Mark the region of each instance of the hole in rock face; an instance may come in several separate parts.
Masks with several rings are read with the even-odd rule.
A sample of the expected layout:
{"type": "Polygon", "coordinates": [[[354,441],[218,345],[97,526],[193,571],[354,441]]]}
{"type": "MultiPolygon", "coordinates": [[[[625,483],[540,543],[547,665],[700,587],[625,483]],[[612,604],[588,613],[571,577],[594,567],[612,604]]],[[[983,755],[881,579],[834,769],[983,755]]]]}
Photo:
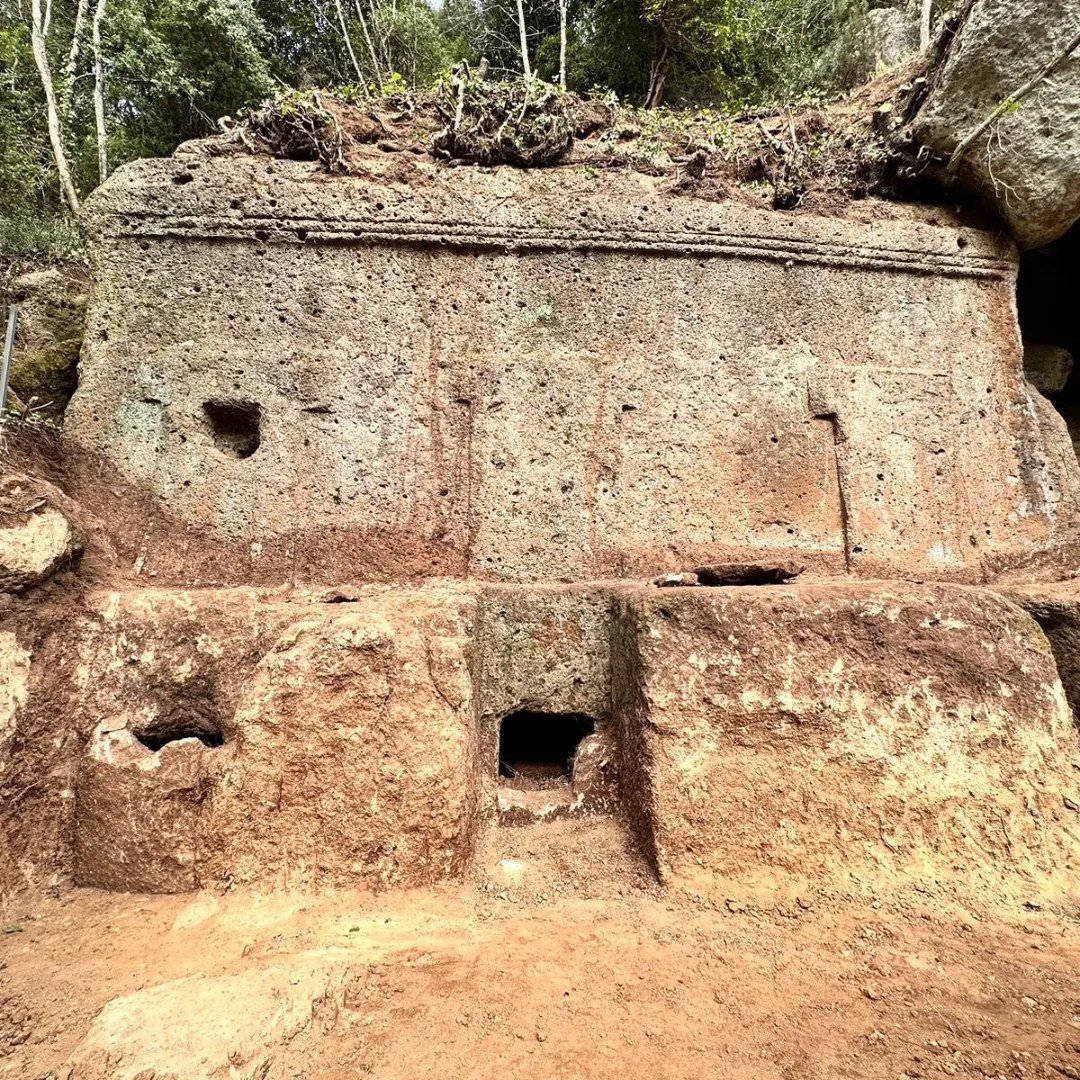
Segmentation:
{"type": "Polygon", "coordinates": [[[162,717],[153,721],[134,733],[138,741],[149,750],[156,752],[168,743],[195,738],[208,747],[220,747],[224,741],[223,733],[217,723],[205,717],[199,716],[183,716],[179,717],[162,717]]]}
{"type": "Polygon", "coordinates": [[[732,563],[698,567],[695,571],[699,582],[702,586],[715,587],[737,585],[775,585],[784,584],[797,578],[803,571],[802,566],[767,564],[743,563],[732,563]]]}
{"type": "Polygon", "coordinates": [[[260,447],[262,410],[258,403],[234,400],[215,400],[204,403],[203,407],[215,445],[223,452],[239,459],[249,458],[260,447]]]}
{"type": "Polygon", "coordinates": [[[541,787],[559,783],[569,779],[574,756],[581,741],[595,730],[595,720],[583,714],[519,711],[508,715],[501,721],[499,733],[499,776],[514,781],[515,785],[541,787]]]}
{"type": "Polygon", "coordinates": [[[1022,256],[1017,289],[1017,307],[1024,344],[1026,377],[1050,400],[1066,422],[1074,446],[1080,454],[1080,365],[1072,361],[1080,360],[1080,306],[1075,302],[1076,283],[1080,278],[1080,225],[1076,225],[1058,240],[1042,248],[1027,252],[1022,256]]]}

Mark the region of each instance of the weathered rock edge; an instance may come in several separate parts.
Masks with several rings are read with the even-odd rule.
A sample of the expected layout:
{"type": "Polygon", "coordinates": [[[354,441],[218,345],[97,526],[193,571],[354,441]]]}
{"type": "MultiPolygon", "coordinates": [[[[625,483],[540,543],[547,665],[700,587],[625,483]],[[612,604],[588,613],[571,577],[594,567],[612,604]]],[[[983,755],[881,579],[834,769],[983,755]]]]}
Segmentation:
{"type": "Polygon", "coordinates": [[[949,45],[940,69],[934,75],[931,93],[914,120],[915,138],[949,160],[970,136],[982,132],[960,155],[956,177],[999,215],[1023,248],[1040,247],[1064,235],[1080,216],[1080,48],[1020,100],[1009,102],[1074,41],[1080,27],[1074,0],[981,0],[969,5],[963,22],[949,45]]]}

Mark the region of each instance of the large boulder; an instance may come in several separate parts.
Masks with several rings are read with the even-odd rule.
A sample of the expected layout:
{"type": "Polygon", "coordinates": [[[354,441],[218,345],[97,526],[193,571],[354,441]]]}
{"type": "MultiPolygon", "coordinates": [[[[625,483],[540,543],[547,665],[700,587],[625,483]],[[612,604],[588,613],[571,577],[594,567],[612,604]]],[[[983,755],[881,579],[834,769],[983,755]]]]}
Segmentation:
{"type": "Polygon", "coordinates": [[[867,78],[873,77],[879,70],[897,66],[915,54],[919,47],[919,24],[918,15],[908,3],[902,6],[875,8],[867,12],[861,32],[859,44],[864,51],[867,78]]]}
{"type": "Polygon", "coordinates": [[[1024,370],[1026,379],[1038,390],[1043,393],[1058,393],[1064,389],[1071,374],[1074,362],[1072,354],[1066,349],[1060,346],[1051,344],[1024,342],[1024,370]]]}
{"type": "MultiPolygon", "coordinates": [[[[1080,53],[1078,49],[1028,94],[1006,108],[963,154],[958,172],[961,182],[995,209],[1024,248],[1039,247],[1063,235],[1080,215],[1080,53]]],[[[943,155],[950,157],[962,142],[1055,59],[1062,56],[1079,30],[1075,0],[976,0],[943,58],[930,94],[914,121],[917,141],[943,155]]]]}

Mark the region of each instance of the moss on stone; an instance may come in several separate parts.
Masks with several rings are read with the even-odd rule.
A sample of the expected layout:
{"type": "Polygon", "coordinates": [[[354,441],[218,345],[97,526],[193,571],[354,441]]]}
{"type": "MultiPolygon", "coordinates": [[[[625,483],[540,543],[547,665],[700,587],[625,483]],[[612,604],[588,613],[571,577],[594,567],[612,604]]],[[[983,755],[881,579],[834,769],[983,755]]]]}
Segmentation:
{"type": "Polygon", "coordinates": [[[85,272],[80,268],[62,270],[57,268],[26,275],[15,283],[15,297],[20,306],[20,323],[10,380],[11,391],[23,408],[35,409],[34,418],[57,422],[61,419],[78,382],[78,361],[82,345],[88,299],[85,272]]]}

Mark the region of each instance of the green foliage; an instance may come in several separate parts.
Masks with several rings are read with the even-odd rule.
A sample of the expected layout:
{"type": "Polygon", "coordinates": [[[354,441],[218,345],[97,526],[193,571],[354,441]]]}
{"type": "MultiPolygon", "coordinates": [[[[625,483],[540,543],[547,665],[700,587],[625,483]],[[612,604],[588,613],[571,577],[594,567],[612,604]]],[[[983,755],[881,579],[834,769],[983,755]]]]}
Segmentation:
{"type": "MultiPolygon", "coordinates": [[[[466,49],[462,55],[452,55],[451,60],[468,59],[473,66],[482,58],[486,59],[492,72],[500,76],[521,74],[523,69],[520,49],[515,0],[445,0],[442,16],[444,31],[450,39],[465,43],[466,49]]],[[[534,60],[541,43],[558,34],[559,21],[557,0],[523,0],[530,54],[534,60]]],[[[571,22],[584,15],[584,8],[571,7],[571,22]]]]}
{"type": "MultiPolygon", "coordinates": [[[[451,65],[466,59],[474,72],[485,60],[493,88],[501,78],[520,75],[523,68],[514,0],[446,0],[435,9],[428,0],[332,0],[107,0],[103,55],[109,161],[113,168],[134,157],[167,154],[181,141],[210,133],[221,116],[243,116],[279,89],[309,90],[334,85],[344,100],[361,101],[385,93],[403,96],[413,89],[444,85],[451,65]]],[[[569,89],[582,93],[597,91],[637,106],[647,101],[724,112],[820,97],[845,88],[850,79],[845,63],[856,22],[873,0],[568,0],[567,70],[569,89]]],[[[54,215],[60,206],[58,180],[46,129],[44,96],[31,51],[26,0],[0,0],[0,198],[8,235],[54,215]]],[[[52,0],[52,27],[46,44],[62,113],[63,138],[79,193],[85,196],[99,181],[92,95],[94,85],[89,26],[97,0],[90,0],[73,83],[66,72],[78,0],[52,0]]],[[[559,79],[559,0],[523,0],[537,100],[559,79]]],[[[524,160],[550,157],[546,142],[562,144],[564,121],[554,121],[530,99],[521,126],[493,159],[523,147],[524,160]]],[[[321,158],[333,144],[328,128],[311,109],[291,119],[315,124],[307,131],[288,131],[288,111],[274,117],[281,136],[321,158]]],[[[939,0],[942,13],[958,0],[939,0]]],[[[50,244],[45,234],[32,243],[50,244]]],[[[637,148],[648,151],[648,137],[637,148]]]]}
{"type": "Polygon", "coordinates": [[[651,76],[661,58],[666,66],[664,100],[681,107],[704,104],[729,108],[753,108],[778,102],[790,102],[847,88],[839,63],[844,45],[865,10],[865,0],[595,0],[589,14],[592,25],[582,27],[575,42],[572,87],[580,90],[599,85],[615,89],[623,99],[645,101],[651,76]]]}
{"type": "Polygon", "coordinates": [[[268,36],[249,0],[111,0],[117,6],[108,24],[106,47],[111,58],[108,81],[116,154],[121,159],[170,153],[177,141],[208,133],[219,117],[250,108],[272,89],[269,66],[263,53],[268,36]]]}
{"type": "MultiPolygon", "coordinates": [[[[109,0],[104,21],[105,99],[110,161],[117,164],[135,157],[168,154],[182,140],[210,133],[219,116],[249,110],[273,88],[266,54],[268,36],[250,0],[109,0]]],[[[0,87],[0,202],[10,214],[57,210],[58,186],[46,130],[44,93],[32,55],[25,8],[0,6],[0,54],[6,75],[0,87]]],[[[75,84],[67,86],[66,69],[78,0],[54,0],[47,50],[62,113],[61,124],[77,188],[84,194],[97,184],[97,149],[93,115],[89,19],[84,24],[75,84]],[[62,103],[70,92],[70,116],[62,103]]]]}
{"type": "Polygon", "coordinates": [[[396,76],[402,90],[406,87],[431,85],[457,58],[451,56],[431,8],[420,0],[400,0],[399,4],[379,4],[373,11],[372,32],[385,57],[384,72],[392,80],[396,76]]]}
{"type": "Polygon", "coordinates": [[[593,0],[573,25],[568,48],[568,86],[579,93],[601,89],[613,92],[619,100],[640,104],[644,101],[649,87],[650,66],[658,44],[656,29],[645,20],[641,0],[593,0]]]}
{"type": "Polygon", "coordinates": [[[81,241],[77,228],[69,218],[58,216],[44,216],[23,211],[8,215],[0,215],[0,259],[9,260],[29,256],[40,256],[50,259],[69,259],[77,257],[81,251],[81,241]]]}
{"type": "Polygon", "coordinates": [[[2,233],[10,237],[15,229],[22,229],[21,221],[32,218],[39,204],[56,198],[56,183],[48,154],[41,95],[31,53],[29,28],[21,23],[0,21],[0,69],[5,73],[0,85],[0,205],[8,216],[3,219],[2,233]]]}

